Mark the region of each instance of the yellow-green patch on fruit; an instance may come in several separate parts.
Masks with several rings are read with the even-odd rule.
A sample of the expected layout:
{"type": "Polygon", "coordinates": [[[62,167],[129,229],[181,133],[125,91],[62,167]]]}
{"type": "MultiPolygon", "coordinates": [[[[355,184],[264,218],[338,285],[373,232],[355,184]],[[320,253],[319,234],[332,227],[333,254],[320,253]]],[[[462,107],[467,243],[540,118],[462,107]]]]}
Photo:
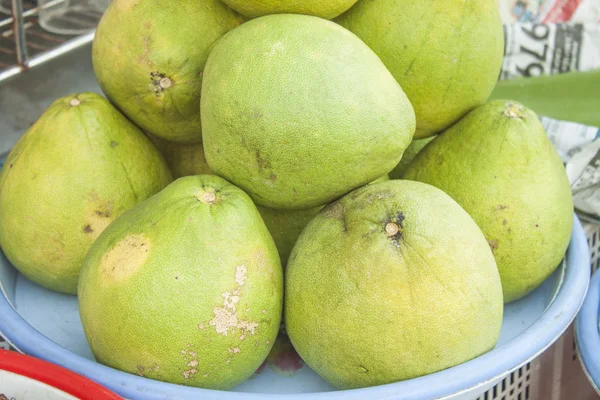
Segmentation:
{"type": "Polygon", "coordinates": [[[24,276],[49,289],[75,295],[82,261],[92,243],[109,224],[122,213],[162,189],[171,182],[171,175],[164,160],[149,139],[101,96],[91,93],[65,96],[55,101],[22,137],[11,151],[0,175],[0,244],[6,256],[24,276]]]}
{"type": "Polygon", "coordinates": [[[330,0],[326,1],[320,0],[222,0],[228,5],[240,13],[251,18],[272,14],[283,14],[287,13],[311,15],[327,19],[331,19],[339,15],[347,10],[355,4],[358,0],[330,0]]]}
{"type": "Polygon", "coordinates": [[[455,201],[438,189],[418,182],[393,180],[358,189],[326,207],[305,228],[292,252],[286,269],[285,318],[286,331],[302,359],[321,376],[337,388],[346,389],[379,385],[421,376],[445,369],[467,361],[493,349],[499,337],[503,313],[502,291],[499,274],[487,241],[474,221],[455,201]]]}
{"type": "Polygon", "coordinates": [[[211,170],[207,164],[202,143],[184,143],[172,142],[149,135],[152,140],[158,149],[165,158],[170,169],[175,179],[182,177],[196,175],[211,174],[211,170]]]}
{"type": "Polygon", "coordinates": [[[361,0],[346,13],[340,16],[336,21],[356,34],[370,46],[379,56],[403,88],[415,109],[417,120],[416,139],[431,136],[448,127],[473,108],[482,104],[487,100],[497,81],[503,60],[504,38],[497,0],[467,0],[447,1],[425,0],[361,0]]]}
{"type": "Polygon", "coordinates": [[[167,140],[183,142],[201,142],[201,123],[199,109],[203,71],[211,46],[219,37],[243,22],[243,18],[218,0],[185,0],[171,1],[149,0],[113,0],[99,23],[93,45],[93,64],[95,73],[102,90],[113,103],[136,124],[145,131],[167,140]]]}
{"type": "Polygon", "coordinates": [[[211,169],[243,189],[261,206],[279,209],[310,209],[326,203],[391,171],[399,162],[414,133],[415,119],[413,109],[401,88],[376,55],[352,33],[334,23],[312,16],[286,14],[261,17],[248,22],[226,34],[215,45],[206,66],[202,94],[201,109],[206,159],[211,169]]]}
{"type": "Polygon", "coordinates": [[[129,373],[177,384],[223,390],[234,387],[252,375],[269,354],[280,327],[283,290],[282,270],[276,248],[254,204],[243,191],[216,176],[203,175],[180,178],[159,193],[121,216],[100,236],[87,255],[82,271],[78,293],[81,319],[88,342],[98,362],[129,373]]]}
{"type": "Polygon", "coordinates": [[[565,254],[571,235],[574,209],[570,186],[562,162],[535,113],[517,102],[497,100],[475,109],[459,122],[442,134],[422,151],[409,166],[405,173],[404,178],[431,184],[443,190],[456,200],[474,219],[483,231],[492,249],[501,275],[505,301],[509,302],[523,297],[539,286],[556,268],[565,254]]]}

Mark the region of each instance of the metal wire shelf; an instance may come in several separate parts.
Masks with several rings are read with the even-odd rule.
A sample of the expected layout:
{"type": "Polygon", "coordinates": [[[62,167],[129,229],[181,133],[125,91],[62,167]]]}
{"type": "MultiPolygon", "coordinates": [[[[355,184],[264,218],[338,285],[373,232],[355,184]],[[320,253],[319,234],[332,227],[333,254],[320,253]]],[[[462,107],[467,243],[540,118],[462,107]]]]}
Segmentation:
{"type": "Polygon", "coordinates": [[[0,5],[10,5],[10,8],[0,6],[0,82],[4,81],[15,76],[28,69],[45,63],[61,55],[88,44],[93,40],[95,28],[102,12],[95,12],[74,9],[66,12],[60,16],[60,22],[86,32],[79,35],[69,35],[50,33],[40,25],[39,16],[41,10],[58,6],[68,0],[53,0],[45,3],[40,8],[36,0],[11,0],[5,1],[0,5]]]}

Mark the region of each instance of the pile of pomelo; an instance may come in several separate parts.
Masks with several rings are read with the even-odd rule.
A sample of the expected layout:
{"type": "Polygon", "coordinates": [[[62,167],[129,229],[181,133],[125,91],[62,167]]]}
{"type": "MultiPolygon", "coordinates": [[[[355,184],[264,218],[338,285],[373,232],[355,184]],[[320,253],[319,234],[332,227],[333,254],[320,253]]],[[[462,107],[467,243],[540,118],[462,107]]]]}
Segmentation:
{"type": "Polygon", "coordinates": [[[526,296],[551,274],[563,257],[571,235],[573,204],[564,168],[534,112],[511,100],[486,102],[499,75],[503,53],[503,33],[496,0],[222,0],[114,0],[99,25],[93,47],[94,70],[106,98],[86,92],[56,100],[11,151],[0,176],[0,244],[7,257],[28,278],[49,289],[79,296],[81,318],[90,347],[100,363],[147,378],[206,388],[229,389],[244,381],[262,364],[275,342],[282,321],[295,349],[309,366],[337,388],[366,387],[417,377],[460,364],[493,349],[499,337],[504,304],[526,296]]]}

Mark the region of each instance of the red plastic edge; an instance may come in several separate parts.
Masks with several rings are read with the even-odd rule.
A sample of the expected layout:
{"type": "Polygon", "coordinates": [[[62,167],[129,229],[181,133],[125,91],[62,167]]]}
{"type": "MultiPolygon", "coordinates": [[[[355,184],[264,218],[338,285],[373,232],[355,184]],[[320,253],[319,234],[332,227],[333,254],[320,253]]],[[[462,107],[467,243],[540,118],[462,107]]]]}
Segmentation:
{"type": "Polygon", "coordinates": [[[10,351],[0,349],[0,370],[11,372],[43,383],[60,390],[70,395],[82,400],[123,400],[122,398],[106,388],[88,379],[83,376],[56,365],[42,360],[10,351]]]}

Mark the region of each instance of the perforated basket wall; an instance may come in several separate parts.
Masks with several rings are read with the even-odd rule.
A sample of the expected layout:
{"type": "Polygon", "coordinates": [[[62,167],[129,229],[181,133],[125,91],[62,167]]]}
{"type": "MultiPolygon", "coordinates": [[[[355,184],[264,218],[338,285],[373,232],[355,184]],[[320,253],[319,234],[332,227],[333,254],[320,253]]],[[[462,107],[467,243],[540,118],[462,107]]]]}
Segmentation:
{"type": "MultiPolygon", "coordinates": [[[[549,349],[539,357],[504,378],[500,383],[476,400],[596,400],[600,398],[595,392],[584,374],[576,354],[573,326],[571,326],[559,340],[549,349]]],[[[600,267],[600,225],[583,223],[591,253],[592,273],[600,267]]]]}

